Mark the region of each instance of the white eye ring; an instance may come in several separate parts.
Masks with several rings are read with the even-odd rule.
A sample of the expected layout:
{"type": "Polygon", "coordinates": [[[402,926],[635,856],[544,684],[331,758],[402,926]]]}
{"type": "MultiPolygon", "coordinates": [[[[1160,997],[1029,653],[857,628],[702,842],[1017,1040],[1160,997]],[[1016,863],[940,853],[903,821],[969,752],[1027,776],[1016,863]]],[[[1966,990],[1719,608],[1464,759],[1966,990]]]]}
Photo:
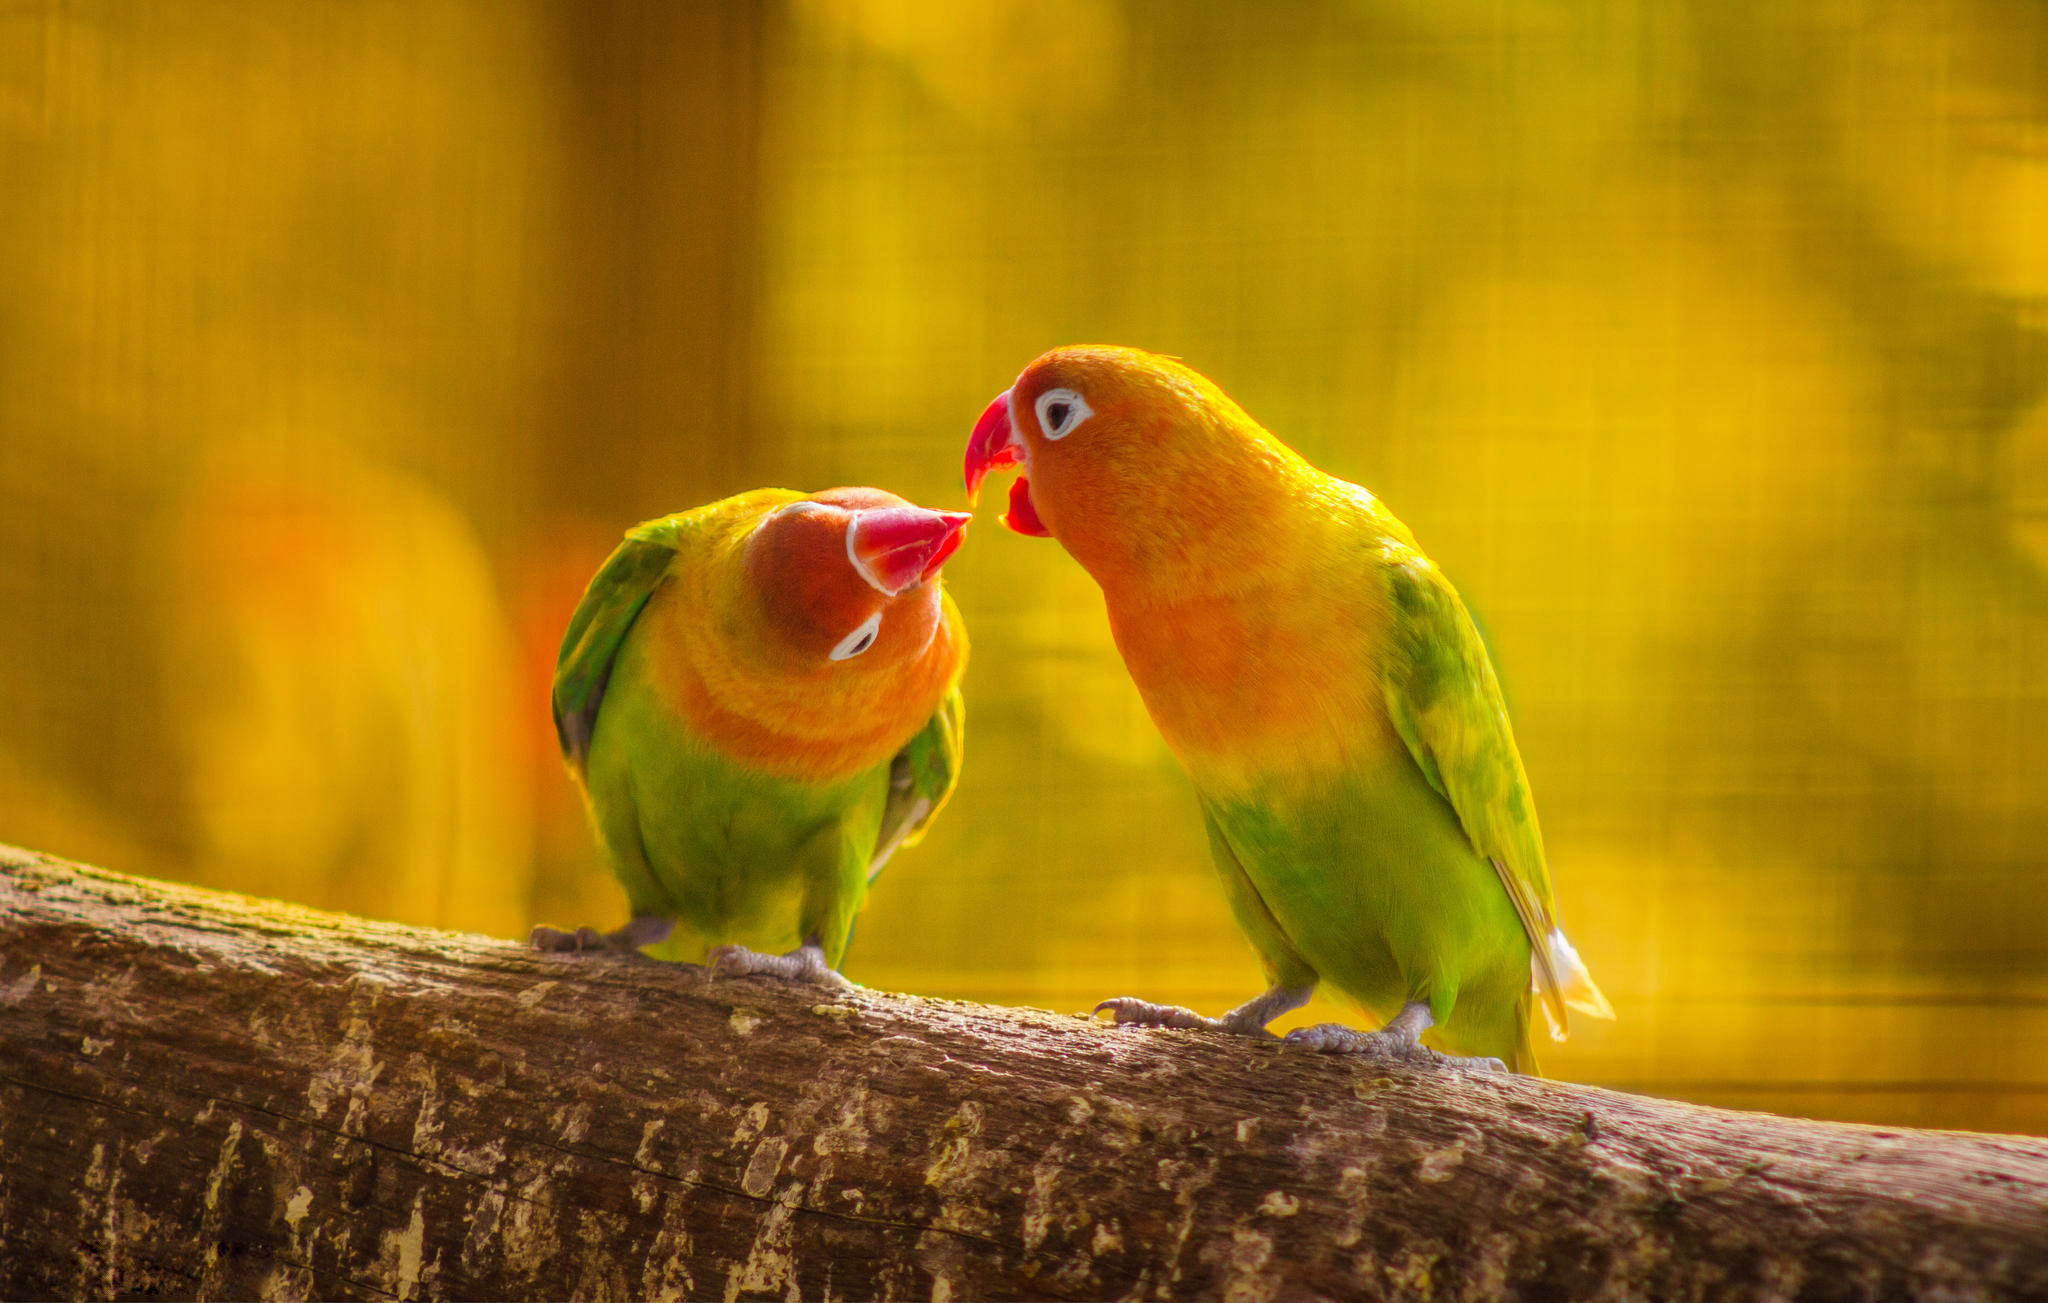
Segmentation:
{"type": "Polygon", "coordinates": [[[836,661],[848,660],[869,650],[877,638],[881,621],[881,614],[878,610],[837,644],[829,654],[829,659],[836,661]]]}
{"type": "Polygon", "coordinates": [[[1092,409],[1078,392],[1065,388],[1057,388],[1046,391],[1038,397],[1033,408],[1042,432],[1049,441],[1063,438],[1092,416],[1092,409]]]}

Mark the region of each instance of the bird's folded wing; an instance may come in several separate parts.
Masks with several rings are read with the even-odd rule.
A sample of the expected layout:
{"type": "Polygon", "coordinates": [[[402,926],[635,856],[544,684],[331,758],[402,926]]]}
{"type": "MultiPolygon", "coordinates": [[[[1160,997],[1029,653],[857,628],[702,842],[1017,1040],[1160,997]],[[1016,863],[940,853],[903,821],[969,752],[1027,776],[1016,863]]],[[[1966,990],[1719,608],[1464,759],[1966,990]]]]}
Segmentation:
{"type": "Polygon", "coordinates": [[[919,841],[957,785],[964,745],[964,702],[956,685],[922,730],[893,758],[890,773],[890,788],[868,874],[871,882],[897,848],[919,841]]]}
{"type": "Polygon", "coordinates": [[[1536,986],[1554,1028],[1561,1033],[1566,1023],[1565,992],[1552,949],[1555,907],[1537,820],[1495,672],[1476,627],[1454,589],[1422,554],[1391,540],[1384,549],[1391,629],[1383,672],[1386,705],[1392,722],[1431,785],[1450,803],[1475,851],[1492,863],[1530,942],[1536,986]]]}
{"type": "Polygon", "coordinates": [[[644,606],[665,579],[677,554],[672,517],[636,527],[606,561],[589,585],[565,632],[553,681],[552,708],[560,747],[571,767],[582,773],[603,697],[621,647],[644,606]]]}

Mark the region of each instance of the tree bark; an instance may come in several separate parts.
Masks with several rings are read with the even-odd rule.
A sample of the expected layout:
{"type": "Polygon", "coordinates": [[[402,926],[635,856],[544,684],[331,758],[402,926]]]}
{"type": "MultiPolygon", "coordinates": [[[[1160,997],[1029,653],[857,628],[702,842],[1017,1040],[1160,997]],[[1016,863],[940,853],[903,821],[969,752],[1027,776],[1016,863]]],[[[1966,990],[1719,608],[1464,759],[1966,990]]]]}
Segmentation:
{"type": "Polygon", "coordinates": [[[1460,1074],[1315,1055],[1221,1036],[1106,1028],[1083,1018],[859,991],[845,996],[630,957],[541,956],[504,941],[382,924],[116,875],[0,847],[0,1296],[32,1297],[604,1298],[1805,1298],[2048,1297],[2048,1142],[2029,1138],[1886,1130],[1721,1111],[1554,1082],[1460,1074]]]}

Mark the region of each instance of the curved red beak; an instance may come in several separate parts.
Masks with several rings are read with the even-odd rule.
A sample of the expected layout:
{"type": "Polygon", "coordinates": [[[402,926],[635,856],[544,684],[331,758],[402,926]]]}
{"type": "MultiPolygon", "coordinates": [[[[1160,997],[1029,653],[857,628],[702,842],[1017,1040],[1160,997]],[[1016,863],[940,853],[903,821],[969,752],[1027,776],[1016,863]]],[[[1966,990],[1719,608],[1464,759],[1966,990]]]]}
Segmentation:
{"type": "Polygon", "coordinates": [[[858,573],[880,592],[894,596],[932,578],[964,539],[964,530],[971,517],[968,513],[933,511],[913,506],[858,511],[848,529],[847,552],[858,573]]]}
{"type": "MultiPolygon", "coordinates": [[[[976,423],[967,445],[963,468],[963,478],[970,506],[976,502],[981,484],[990,471],[997,468],[1025,464],[1025,447],[1011,420],[1011,392],[1007,389],[990,403],[976,423]]],[[[1001,519],[1004,524],[1015,532],[1038,537],[1050,537],[1051,533],[1039,518],[1031,499],[1027,477],[1020,476],[1012,485],[1009,509],[1001,519]]]]}
{"type": "Polygon", "coordinates": [[[998,467],[1021,464],[1023,457],[1023,447],[1010,418],[1010,391],[1004,390],[988,405],[974,427],[966,449],[963,471],[964,483],[970,507],[977,501],[980,486],[989,471],[998,467]]]}

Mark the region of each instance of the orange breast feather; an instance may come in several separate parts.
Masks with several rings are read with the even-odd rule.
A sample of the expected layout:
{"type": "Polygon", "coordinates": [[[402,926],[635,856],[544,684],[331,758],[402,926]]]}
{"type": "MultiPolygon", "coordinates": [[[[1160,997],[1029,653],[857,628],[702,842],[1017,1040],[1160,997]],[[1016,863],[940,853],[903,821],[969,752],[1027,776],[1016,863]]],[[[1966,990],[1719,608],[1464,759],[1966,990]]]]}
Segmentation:
{"type": "Polygon", "coordinates": [[[1363,763],[1401,744],[1386,717],[1374,665],[1385,613],[1365,595],[1304,592],[1298,576],[1275,572],[1265,582],[1227,594],[1190,597],[1111,613],[1120,649],[1158,727],[1172,749],[1204,785],[1241,786],[1292,774],[1307,778],[1363,763]]]}
{"type": "Polygon", "coordinates": [[[941,617],[922,653],[893,662],[825,662],[807,673],[780,672],[751,662],[732,641],[729,622],[714,615],[722,601],[707,567],[691,567],[651,603],[644,619],[650,668],[668,703],[700,736],[733,759],[777,776],[824,782],[847,778],[885,762],[932,718],[958,674],[962,641],[949,619],[941,617]]]}

